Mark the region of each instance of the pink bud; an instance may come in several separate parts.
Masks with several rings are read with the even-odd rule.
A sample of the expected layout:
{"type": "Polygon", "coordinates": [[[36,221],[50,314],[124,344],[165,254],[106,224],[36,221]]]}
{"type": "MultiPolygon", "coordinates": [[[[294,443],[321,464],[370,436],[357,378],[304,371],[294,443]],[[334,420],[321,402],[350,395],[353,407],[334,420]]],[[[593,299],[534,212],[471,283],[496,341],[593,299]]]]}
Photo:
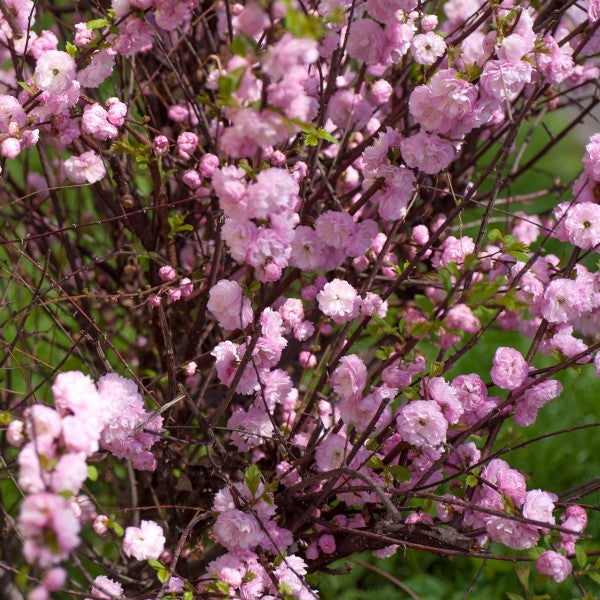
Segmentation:
{"type": "Polygon", "coordinates": [[[203,176],[208,178],[212,176],[219,167],[219,159],[216,155],[209,153],[202,155],[200,162],[200,171],[203,176]]]}
{"type": "Polygon", "coordinates": [[[153,141],[153,147],[156,154],[160,156],[164,155],[167,151],[169,146],[169,142],[166,136],[162,135],[158,135],[160,136],[155,137],[153,141]]]}
{"type": "Polygon", "coordinates": [[[8,426],[6,436],[7,440],[9,444],[15,447],[19,447],[23,444],[24,438],[23,433],[23,429],[24,425],[22,421],[14,420],[8,426]]]}
{"type": "Polygon", "coordinates": [[[159,277],[162,281],[167,282],[173,281],[176,277],[176,272],[174,268],[170,265],[165,265],[159,269],[158,273],[159,277]]]}
{"type": "Polygon", "coordinates": [[[194,191],[202,185],[202,179],[201,174],[194,170],[187,170],[182,177],[182,182],[194,191]]]}
{"type": "Polygon", "coordinates": [[[21,145],[20,141],[13,137],[5,139],[2,143],[1,148],[1,154],[5,157],[11,159],[16,158],[19,154],[21,150],[21,145]]]}
{"type": "Polygon", "coordinates": [[[300,365],[305,368],[311,368],[315,367],[317,363],[317,359],[315,355],[308,351],[302,351],[299,353],[298,360],[300,365]]]}
{"type": "Polygon", "coordinates": [[[66,570],[61,567],[55,567],[46,572],[43,578],[43,584],[46,589],[51,592],[63,587],[66,581],[67,575],[66,570]]]}
{"type": "Polygon", "coordinates": [[[109,518],[105,515],[99,515],[94,519],[93,526],[94,531],[98,535],[103,536],[107,533],[108,529],[108,524],[109,518]]]}

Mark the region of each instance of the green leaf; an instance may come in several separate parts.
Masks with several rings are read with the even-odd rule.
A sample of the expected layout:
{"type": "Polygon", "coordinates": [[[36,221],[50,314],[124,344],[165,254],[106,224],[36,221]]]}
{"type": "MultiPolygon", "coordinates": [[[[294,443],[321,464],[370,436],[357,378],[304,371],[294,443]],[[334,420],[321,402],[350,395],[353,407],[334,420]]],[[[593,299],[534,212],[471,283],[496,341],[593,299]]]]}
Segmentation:
{"type": "Polygon", "coordinates": [[[503,236],[500,230],[496,229],[492,229],[489,233],[488,235],[488,239],[491,243],[497,240],[503,241],[503,236]]]}
{"type": "Polygon", "coordinates": [[[218,94],[218,98],[223,102],[228,102],[231,98],[232,94],[239,89],[246,69],[247,68],[243,66],[235,69],[223,75],[218,78],[218,85],[219,89],[218,94]]]}
{"type": "Polygon", "coordinates": [[[414,301],[417,307],[427,315],[432,315],[435,309],[433,303],[425,296],[421,294],[417,294],[414,298],[414,301]]]}
{"type": "Polygon", "coordinates": [[[18,82],[18,84],[29,93],[32,94],[34,94],[34,92],[32,88],[25,82],[23,81],[18,82]]]}
{"type": "Polygon", "coordinates": [[[179,214],[181,213],[170,213],[167,217],[168,222],[170,227],[170,237],[173,237],[177,233],[184,231],[193,231],[193,226],[185,222],[188,213],[179,214]]]}
{"type": "Polygon", "coordinates": [[[442,362],[438,362],[436,361],[432,363],[429,373],[430,377],[435,377],[441,375],[444,369],[445,364],[442,362]]]}
{"type": "Polygon", "coordinates": [[[411,474],[408,468],[400,465],[389,466],[387,469],[392,476],[394,480],[400,483],[408,482],[411,478],[411,474]]]}
{"type": "Polygon", "coordinates": [[[320,41],[326,31],[324,22],[322,18],[312,14],[306,14],[300,10],[295,10],[291,8],[291,3],[288,3],[288,10],[284,22],[285,29],[293,35],[297,37],[305,37],[320,41]]]}
{"type": "Polygon", "coordinates": [[[107,19],[103,18],[98,18],[100,19],[94,19],[87,22],[86,25],[88,29],[99,29],[104,27],[110,24],[110,23],[107,19]]]}
{"type": "Polygon", "coordinates": [[[110,520],[109,521],[108,526],[111,528],[118,537],[123,537],[124,535],[124,531],[121,525],[114,521],[110,520]]]}
{"type": "Polygon", "coordinates": [[[96,467],[92,465],[88,465],[87,470],[87,477],[92,481],[97,481],[98,477],[98,471],[96,467]]]}
{"type": "Polygon", "coordinates": [[[524,588],[525,592],[528,593],[529,576],[531,569],[531,564],[525,564],[527,565],[520,566],[515,569],[516,574],[524,588]]]}
{"type": "Polygon", "coordinates": [[[148,559],[147,561],[149,566],[150,566],[156,570],[162,570],[166,568],[164,564],[161,562],[157,560],[153,559],[148,559]]]}
{"type": "Polygon", "coordinates": [[[375,353],[375,357],[379,359],[384,361],[388,359],[393,353],[394,351],[394,347],[392,346],[381,346],[375,353]]]}
{"type": "Polygon", "coordinates": [[[157,577],[161,583],[164,583],[169,580],[170,577],[169,572],[167,569],[161,569],[157,571],[157,577]]]}
{"type": "Polygon", "coordinates": [[[261,473],[259,468],[255,465],[252,465],[246,469],[245,474],[245,481],[248,488],[253,498],[255,496],[258,490],[261,480],[261,473]]]}
{"type": "Polygon", "coordinates": [[[380,469],[385,468],[385,466],[381,459],[381,458],[376,455],[372,455],[369,459],[367,463],[367,466],[372,469],[380,469]]]}
{"type": "Polygon", "coordinates": [[[0,424],[5,425],[6,425],[10,424],[13,420],[13,418],[10,412],[6,411],[0,411],[0,424]]]}
{"type": "Polygon", "coordinates": [[[576,557],[577,563],[580,569],[583,569],[587,563],[587,559],[588,559],[587,555],[584,549],[580,546],[576,546],[576,557]]]}
{"type": "Polygon", "coordinates": [[[524,600],[522,596],[510,592],[506,592],[506,593],[508,600],[524,600]]]}
{"type": "Polygon", "coordinates": [[[242,57],[246,57],[247,52],[246,51],[246,45],[243,36],[238,36],[233,39],[231,46],[231,50],[233,54],[242,57]]]}
{"type": "Polygon", "coordinates": [[[413,388],[411,387],[407,387],[402,390],[403,395],[410,400],[420,400],[420,396],[418,392],[413,388]]]}
{"type": "Polygon", "coordinates": [[[474,487],[478,485],[479,481],[477,477],[473,475],[469,475],[466,479],[466,485],[469,487],[474,487]]]}
{"type": "Polygon", "coordinates": [[[217,581],[216,583],[216,587],[217,589],[228,597],[229,597],[230,593],[229,592],[229,585],[226,583],[221,581],[217,581]]]}
{"type": "Polygon", "coordinates": [[[452,288],[451,273],[446,268],[439,270],[438,274],[440,282],[444,288],[445,292],[449,292],[452,288]]]}
{"type": "Polygon", "coordinates": [[[586,573],[594,582],[600,585],[600,574],[597,572],[591,571],[586,573]]]}
{"type": "Polygon", "coordinates": [[[527,551],[527,555],[531,557],[533,559],[531,560],[536,560],[540,555],[544,553],[543,549],[539,547],[536,547],[532,548],[527,551]]]}
{"type": "Polygon", "coordinates": [[[75,58],[77,54],[78,50],[76,46],[72,43],[71,42],[67,42],[65,48],[68,54],[73,58],[75,58]]]}
{"type": "Polygon", "coordinates": [[[193,600],[193,591],[191,590],[187,590],[183,593],[182,600],[193,600]]]}

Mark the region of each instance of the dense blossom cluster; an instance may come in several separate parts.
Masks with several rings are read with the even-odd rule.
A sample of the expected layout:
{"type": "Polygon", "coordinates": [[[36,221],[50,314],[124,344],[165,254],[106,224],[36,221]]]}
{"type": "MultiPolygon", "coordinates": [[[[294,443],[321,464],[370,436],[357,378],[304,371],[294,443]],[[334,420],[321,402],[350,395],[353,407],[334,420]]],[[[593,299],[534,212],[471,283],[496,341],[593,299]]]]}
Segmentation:
{"type": "Polygon", "coordinates": [[[540,409],[564,393],[558,372],[570,366],[600,371],[600,274],[592,258],[600,246],[600,133],[590,136],[575,180],[541,191],[553,204],[533,214],[511,209],[534,196],[510,197],[494,222],[495,209],[521,173],[524,149],[517,134],[521,126],[567,104],[570,93],[587,103],[598,75],[600,3],[591,0],[560,9],[509,0],[448,0],[441,3],[393,0],[219,3],[209,9],[197,0],[113,0],[110,9],[94,9],[88,20],[69,14],[69,37],[61,28],[41,29],[40,8],[30,0],[0,2],[0,54],[8,65],[0,81],[0,147],[2,175],[19,202],[30,202],[36,217],[16,219],[37,267],[44,274],[55,266],[53,240],[62,244],[69,267],[51,282],[66,297],[77,324],[71,354],[88,353],[77,372],[57,365],[47,403],[27,388],[27,402],[8,406],[5,439],[15,450],[15,483],[22,495],[15,522],[25,560],[37,581],[27,587],[30,600],[43,600],[69,585],[62,563],[86,544],[114,570],[92,580],[90,598],[223,596],[246,600],[318,597],[306,576],[359,549],[387,558],[403,546],[492,558],[491,541],[519,552],[534,549],[536,570],[560,583],[569,576],[588,519],[581,505],[536,487],[535,478],[510,466],[493,446],[504,423],[519,435],[537,420],[540,409]],[[480,372],[449,372],[489,328],[518,333],[531,344],[499,346],[480,372]],[[110,233],[88,238],[63,218],[65,213],[110,233]],[[454,530],[458,545],[431,545],[431,532],[454,530]],[[111,322],[116,343],[97,325],[111,322]],[[59,197],[58,192],[74,188],[85,196],[59,197]],[[465,215],[475,218],[479,231],[462,222],[465,215]],[[24,184],[15,168],[28,165],[24,184]],[[113,359],[127,378],[108,369],[113,359]],[[94,246],[113,249],[100,259],[94,246]],[[145,561],[126,571],[125,562],[145,561]]]}

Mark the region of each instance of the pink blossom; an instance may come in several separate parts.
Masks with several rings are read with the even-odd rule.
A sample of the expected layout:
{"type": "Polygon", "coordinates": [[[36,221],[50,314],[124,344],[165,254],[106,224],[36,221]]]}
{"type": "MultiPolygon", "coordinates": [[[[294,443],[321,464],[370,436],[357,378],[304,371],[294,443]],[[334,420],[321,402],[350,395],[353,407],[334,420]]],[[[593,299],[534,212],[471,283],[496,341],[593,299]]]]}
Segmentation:
{"type": "Polygon", "coordinates": [[[110,76],[114,68],[116,52],[109,47],[108,49],[103,49],[94,54],[88,66],[81,70],[77,74],[77,78],[81,86],[89,88],[97,88],[110,76]]]}
{"type": "Polygon", "coordinates": [[[352,58],[362,61],[368,65],[374,65],[381,62],[382,54],[385,41],[384,32],[381,26],[373,20],[365,18],[361,18],[354,21],[350,26],[350,35],[348,36],[347,49],[348,55],[352,58]]]}
{"type": "Polygon", "coordinates": [[[501,347],[496,350],[493,361],[493,367],[490,372],[494,384],[504,389],[511,390],[518,389],[528,376],[528,365],[519,351],[509,347],[501,347]]]}
{"type": "Polygon", "coordinates": [[[335,539],[332,535],[327,534],[320,536],[318,544],[323,553],[328,554],[333,554],[336,549],[336,544],[335,539]]]}
{"type": "Polygon", "coordinates": [[[402,406],[399,411],[396,421],[398,430],[403,440],[410,444],[420,447],[430,447],[434,448],[438,447],[446,441],[446,436],[448,427],[448,423],[437,403],[433,401],[414,401],[402,406]]]}
{"type": "Polygon", "coordinates": [[[236,509],[231,509],[219,514],[213,527],[213,536],[215,541],[226,547],[229,551],[238,549],[245,550],[251,549],[261,544],[264,538],[264,534],[258,522],[254,516],[236,509]]]}
{"type": "Polygon", "coordinates": [[[481,325],[479,320],[468,306],[464,304],[456,304],[448,310],[445,320],[448,328],[461,330],[471,334],[477,333],[481,325]]]}
{"type": "Polygon", "coordinates": [[[191,132],[187,131],[180,134],[177,139],[177,147],[181,156],[184,158],[188,158],[188,154],[189,155],[193,154],[198,144],[198,136],[191,132]]]}
{"type": "Polygon", "coordinates": [[[355,290],[348,282],[338,279],[336,279],[326,284],[316,297],[321,311],[335,322],[339,324],[349,321],[357,316],[360,305],[360,298],[355,290]]]}
{"type": "Polygon", "coordinates": [[[481,89],[490,97],[500,101],[513,101],[523,89],[526,84],[530,82],[532,74],[532,68],[531,63],[524,61],[513,62],[492,60],[487,62],[483,70],[480,80],[481,89]]]}
{"type": "Polygon", "coordinates": [[[411,168],[416,168],[428,174],[435,174],[447,168],[454,158],[454,149],[452,144],[434,134],[429,134],[423,131],[404,139],[401,143],[402,156],[407,166],[411,168]]]}
{"type": "Polygon", "coordinates": [[[343,465],[348,449],[348,442],[345,437],[339,434],[330,434],[327,438],[318,445],[315,451],[315,463],[318,471],[325,472],[339,468],[343,465]]]}
{"type": "Polygon", "coordinates": [[[18,522],[21,534],[24,540],[23,553],[26,560],[30,563],[35,563],[44,568],[58,563],[67,558],[68,554],[78,546],[80,542],[79,534],[80,528],[79,521],[63,497],[49,493],[41,492],[27,496],[22,502],[18,522]]]}
{"type": "Polygon", "coordinates": [[[118,130],[109,120],[109,116],[107,111],[97,103],[85,106],[82,118],[82,131],[90,135],[99,140],[106,140],[115,138],[118,134],[118,130]]]}
{"type": "Polygon", "coordinates": [[[107,577],[102,575],[95,577],[91,590],[92,597],[101,600],[109,600],[113,597],[120,597],[123,593],[123,589],[122,585],[107,577]]]}
{"type": "Polygon", "coordinates": [[[536,559],[536,566],[538,570],[542,575],[546,575],[558,582],[562,582],[569,576],[572,571],[572,566],[570,561],[562,555],[553,551],[546,551],[536,559]]]}
{"type": "Polygon", "coordinates": [[[74,41],[75,45],[79,47],[83,47],[90,43],[94,38],[95,35],[93,30],[88,28],[85,22],[75,24],[75,34],[74,41]]]}
{"type": "Polygon", "coordinates": [[[67,159],[64,163],[65,171],[70,180],[77,184],[88,183],[95,183],[101,179],[106,175],[106,170],[101,157],[90,149],[79,156],[73,156],[67,159]]]}
{"type": "Polygon", "coordinates": [[[72,86],[76,76],[76,64],[73,58],[66,52],[55,50],[51,50],[42,54],[37,61],[34,76],[37,86],[42,90],[57,95],[67,92],[72,86]]]}
{"type": "Polygon", "coordinates": [[[341,358],[339,366],[335,370],[330,379],[329,384],[336,393],[343,399],[357,399],[361,394],[366,384],[367,376],[367,370],[365,365],[361,358],[353,354],[341,358]]]}
{"type": "Polygon", "coordinates": [[[456,424],[464,411],[462,404],[459,400],[456,390],[441,377],[433,377],[427,383],[426,390],[429,398],[435,401],[441,409],[446,420],[451,424],[456,424]]]}
{"type": "Polygon", "coordinates": [[[574,205],[568,210],[564,225],[569,241],[574,245],[586,250],[591,250],[600,244],[600,205],[590,202],[582,202],[574,205]]]}
{"type": "Polygon", "coordinates": [[[207,305],[208,310],[216,317],[222,327],[229,330],[240,328],[244,328],[252,322],[253,318],[251,301],[248,297],[244,296],[241,286],[235,281],[221,280],[209,291],[209,299],[207,305]]]}
{"type": "Polygon", "coordinates": [[[23,432],[24,428],[24,423],[19,420],[14,420],[9,423],[6,433],[6,438],[8,443],[13,446],[18,448],[23,444],[24,438],[23,432]]]}
{"type": "Polygon", "coordinates": [[[123,539],[123,551],[126,556],[136,558],[137,560],[158,559],[164,549],[165,543],[165,537],[162,529],[158,524],[153,521],[147,520],[142,520],[139,527],[127,527],[125,531],[125,535],[123,539]]]}
{"type": "Polygon", "coordinates": [[[434,64],[436,60],[444,55],[446,50],[446,44],[443,39],[432,31],[422,34],[416,34],[412,40],[412,50],[415,61],[420,64],[430,66],[434,64]]]}

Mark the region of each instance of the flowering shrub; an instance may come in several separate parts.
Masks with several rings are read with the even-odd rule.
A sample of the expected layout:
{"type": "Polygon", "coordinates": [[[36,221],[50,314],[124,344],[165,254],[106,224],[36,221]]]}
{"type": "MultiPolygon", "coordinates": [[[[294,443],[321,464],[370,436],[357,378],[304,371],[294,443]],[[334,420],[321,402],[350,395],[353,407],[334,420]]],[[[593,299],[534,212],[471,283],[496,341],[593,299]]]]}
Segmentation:
{"type": "Polygon", "coordinates": [[[580,545],[587,525],[585,481],[575,492],[536,489],[534,477],[511,466],[504,432],[529,427],[547,402],[577,403],[564,395],[557,373],[584,367],[600,375],[600,276],[594,255],[600,245],[600,133],[591,136],[573,181],[537,179],[538,187],[517,194],[514,187],[597,103],[600,3],[502,0],[276,1],[121,0],[71,5],[0,0],[3,69],[0,87],[4,300],[11,307],[3,342],[7,393],[2,392],[3,495],[17,495],[3,510],[9,541],[0,566],[31,600],[87,594],[92,598],[174,598],[307,599],[319,596],[313,574],[360,550],[385,558],[406,547],[443,555],[530,562],[552,579],[600,577],[580,545]],[[498,346],[484,377],[459,369],[462,356],[477,353],[482,336],[494,328],[528,337],[528,351],[498,346]],[[569,108],[574,120],[532,156],[527,144],[548,113],[569,108]],[[53,352],[39,355],[41,341],[53,352]]]}

